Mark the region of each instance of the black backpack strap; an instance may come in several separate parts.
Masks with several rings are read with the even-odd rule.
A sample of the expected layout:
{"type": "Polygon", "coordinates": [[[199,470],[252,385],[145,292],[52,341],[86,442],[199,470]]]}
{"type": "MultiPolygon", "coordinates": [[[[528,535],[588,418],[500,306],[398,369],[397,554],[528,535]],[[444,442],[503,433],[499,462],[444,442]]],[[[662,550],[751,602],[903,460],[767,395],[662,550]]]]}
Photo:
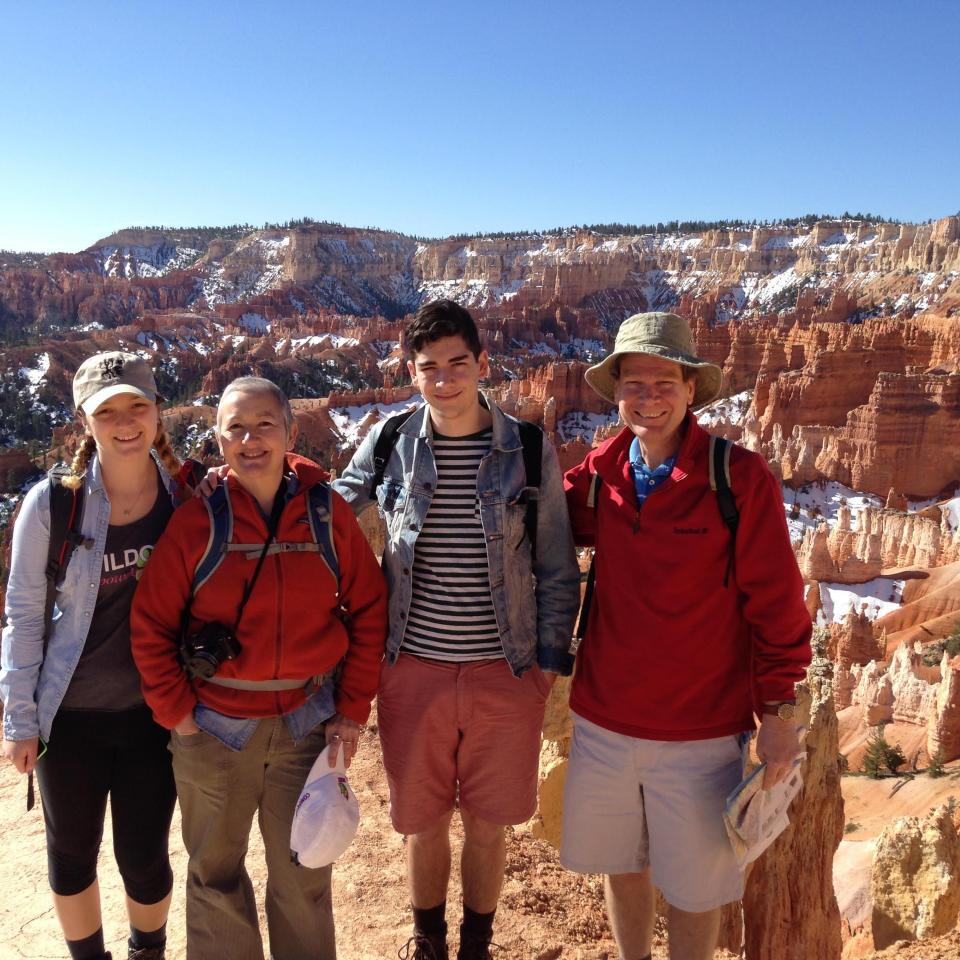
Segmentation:
{"type": "MultiPolygon", "coordinates": [[[[596,548],[594,549],[587,575],[584,595],[570,651],[574,656],[586,633],[593,596],[595,583],[596,548]]],[[[586,502],[588,507],[592,508],[596,516],[598,507],[599,493],[602,486],[602,480],[598,474],[592,474],[586,502]]]]}
{"type": "Polygon", "coordinates": [[[371,499],[375,499],[378,487],[382,483],[387,465],[396,443],[398,431],[409,418],[418,408],[413,409],[387,419],[375,443],[373,454],[373,461],[374,471],[369,494],[371,499]]]}
{"type": "Polygon", "coordinates": [[[724,587],[728,586],[731,575],[734,571],[737,527],[739,522],[739,513],[731,487],[729,461],[733,444],[725,438],[710,435],[709,466],[710,486],[715,492],[720,513],[724,523],[730,532],[729,542],[728,561],[723,580],[724,587]]]}
{"type": "Polygon", "coordinates": [[[531,553],[534,561],[536,557],[539,490],[541,482],[543,442],[543,433],[541,429],[528,421],[520,420],[518,424],[523,456],[525,475],[525,486],[534,489],[527,492],[525,524],[526,532],[531,545],[531,553]]]}
{"type": "Polygon", "coordinates": [[[71,475],[70,471],[63,468],[55,468],[48,472],[50,500],[50,521],[47,564],[45,570],[47,584],[44,620],[43,651],[45,655],[51,632],[57,591],[64,579],[69,562],[76,547],[87,543],[81,532],[84,496],[84,483],[75,488],[66,487],[62,482],[64,478],[71,475]]]}

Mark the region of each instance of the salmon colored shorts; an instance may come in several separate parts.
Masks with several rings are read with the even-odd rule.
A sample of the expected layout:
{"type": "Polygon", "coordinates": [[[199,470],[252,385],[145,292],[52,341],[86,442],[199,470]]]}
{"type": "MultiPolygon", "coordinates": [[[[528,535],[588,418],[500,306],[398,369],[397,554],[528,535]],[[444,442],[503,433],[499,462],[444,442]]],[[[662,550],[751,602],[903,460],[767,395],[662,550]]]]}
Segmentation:
{"type": "Polygon", "coordinates": [[[396,830],[404,835],[422,832],[455,807],[458,797],[461,808],[472,816],[499,825],[515,825],[526,821],[535,813],[540,737],[549,682],[536,664],[515,679],[505,659],[452,663],[401,654],[396,664],[383,666],[378,701],[378,724],[391,801],[391,819],[396,830]]]}

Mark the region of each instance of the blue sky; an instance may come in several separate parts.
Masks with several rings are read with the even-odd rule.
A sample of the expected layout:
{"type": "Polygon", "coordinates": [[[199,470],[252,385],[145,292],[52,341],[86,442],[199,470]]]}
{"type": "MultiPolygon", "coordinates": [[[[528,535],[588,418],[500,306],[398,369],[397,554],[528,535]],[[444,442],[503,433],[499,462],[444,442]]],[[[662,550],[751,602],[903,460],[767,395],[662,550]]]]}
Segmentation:
{"type": "Polygon", "coordinates": [[[128,224],[211,225],[311,217],[433,236],[599,222],[653,222],[672,219],[767,218],[849,209],[918,221],[960,210],[960,4],[952,0],[791,2],[563,2],[322,2],[60,2],[4,3],[0,54],[0,249],[77,250],[128,224]]]}

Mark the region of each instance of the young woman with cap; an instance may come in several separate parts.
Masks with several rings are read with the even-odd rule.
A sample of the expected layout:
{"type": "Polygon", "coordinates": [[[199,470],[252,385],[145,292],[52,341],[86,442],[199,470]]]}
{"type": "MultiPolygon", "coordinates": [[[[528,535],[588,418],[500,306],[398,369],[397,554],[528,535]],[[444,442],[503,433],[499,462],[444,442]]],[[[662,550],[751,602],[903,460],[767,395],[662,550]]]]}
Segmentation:
{"type": "Polygon", "coordinates": [[[83,542],[73,552],[57,594],[52,620],[47,620],[47,569],[54,481],[47,477],[27,493],[14,529],[0,675],[0,694],[4,702],[2,754],[23,774],[37,773],[46,828],[48,871],[56,911],[72,960],[102,960],[111,956],[105,950],[97,875],[97,862],[108,796],[111,804],[115,858],[124,883],[130,927],[128,958],[163,960],[172,878],[167,845],[175,797],[167,731],[155,724],[144,702],[130,648],[129,614],[136,583],[173,510],[172,479],[180,467],[161,424],[156,383],[147,362],[131,353],[113,352],[92,355],[79,368],[73,382],[73,398],[85,436],[61,485],[77,492],[72,502],[82,510],[78,530],[83,542]]]}

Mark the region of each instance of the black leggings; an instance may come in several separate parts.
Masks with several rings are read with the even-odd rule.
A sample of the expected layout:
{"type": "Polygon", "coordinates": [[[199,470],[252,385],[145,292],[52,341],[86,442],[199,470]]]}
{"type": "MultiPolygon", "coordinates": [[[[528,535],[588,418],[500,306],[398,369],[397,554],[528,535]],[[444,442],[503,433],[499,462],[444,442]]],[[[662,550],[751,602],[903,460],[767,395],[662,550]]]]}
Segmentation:
{"type": "Polygon", "coordinates": [[[87,711],[60,711],[54,719],[48,751],[36,764],[46,828],[49,882],[55,895],[70,896],[84,891],[96,878],[97,859],[102,836],[108,794],[111,802],[114,854],[128,897],[140,904],[154,904],[171,892],[173,879],[168,854],[168,837],[176,795],[168,746],[169,732],[155,724],[147,707],[117,712],[87,711]]]}

